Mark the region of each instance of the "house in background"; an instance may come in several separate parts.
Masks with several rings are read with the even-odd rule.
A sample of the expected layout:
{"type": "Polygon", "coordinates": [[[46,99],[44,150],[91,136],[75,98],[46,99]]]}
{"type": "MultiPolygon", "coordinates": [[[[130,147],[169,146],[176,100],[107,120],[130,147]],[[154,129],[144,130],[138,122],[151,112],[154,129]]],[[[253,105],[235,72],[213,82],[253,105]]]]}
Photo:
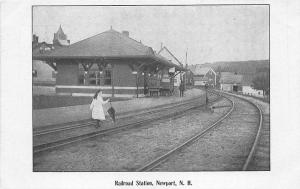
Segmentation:
{"type": "Polygon", "coordinates": [[[263,97],[263,90],[257,90],[253,88],[253,82],[252,82],[254,78],[254,76],[252,75],[243,75],[242,84],[242,94],[247,95],[259,97],[263,97]]]}
{"type": "Polygon", "coordinates": [[[190,67],[192,72],[193,72],[193,76],[194,86],[198,86],[202,87],[206,85],[206,84],[211,87],[215,87],[216,85],[217,75],[215,71],[212,68],[208,67],[203,67],[200,65],[194,65],[190,67]]]}
{"type": "Polygon", "coordinates": [[[70,40],[68,40],[67,36],[63,31],[61,25],[60,25],[58,30],[55,34],[54,32],[53,42],[53,46],[56,48],[58,48],[68,46],[70,45],[70,40]]]}
{"type": "MultiPolygon", "coordinates": [[[[32,63],[32,69],[33,85],[54,85],[55,83],[55,69],[48,64],[44,61],[38,60],[33,60],[32,63]]],[[[38,43],[38,36],[34,35],[33,34],[32,48],[32,52],[33,54],[40,53],[44,53],[49,52],[54,49],[53,45],[45,42],[38,43]]]]}
{"type": "Polygon", "coordinates": [[[259,97],[263,97],[263,91],[261,90],[257,90],[253,88],[253,82],[254,76],[252,75],[242,75],[231,72],[221,72],[220,83],[220,89],[224,91],[231,92],[237,92],[247,95],[259,97]]]}
{"type": "MultiPolygon", "coordinates": [[[[32,65],[33,86],[34,85],[40,85],[44,86],[45,84],[46,86],[53,85],[54,87],[56,80],[56,65],[50,62],[38,60],[33,60],[32,65]]],[[[51,44],[44,42],[39,42],[39,38],[38,36],[34,34],[32,40],[32,53],[35,54],[42,54],[46,53],[46,54],[56,49],[62,48],[70,45],[70,40],[67,39],[67,35],[63,32],[61,25],[56,33],[54,33],[53,44],[51,44]]]]}
{"type": "Polygon", "coordinates": [[[241,75],[231,72],[221,72],[220,81],[220,89],[224,91],[231,92],[240,92],[242,91],[242,87],[243,75],[241,75]]]}

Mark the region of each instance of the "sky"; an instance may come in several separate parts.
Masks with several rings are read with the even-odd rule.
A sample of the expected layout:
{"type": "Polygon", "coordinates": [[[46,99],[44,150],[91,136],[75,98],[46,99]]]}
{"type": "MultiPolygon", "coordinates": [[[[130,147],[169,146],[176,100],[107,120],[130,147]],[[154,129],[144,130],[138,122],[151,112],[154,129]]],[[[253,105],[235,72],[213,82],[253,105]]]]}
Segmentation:
{"type": "Polygon", "coordinates": [[[53,35],[61,25],[71,44],[110,29],[110,27],[120,32],[124,30],[129,31],[130,37],[148,46],[152,47],[154,51],[159,51],[162,43],[166,47],[180,60],[185,63],[186,51],[188,65],[208,63],[219,61],[240,61],[269,59],[269,9],[267,5],[228,5],[226,6],[118,6],[37,6],[33,7],[33,34],[39,35],[39,42],[45,41],[52,44],[53,35]]]}

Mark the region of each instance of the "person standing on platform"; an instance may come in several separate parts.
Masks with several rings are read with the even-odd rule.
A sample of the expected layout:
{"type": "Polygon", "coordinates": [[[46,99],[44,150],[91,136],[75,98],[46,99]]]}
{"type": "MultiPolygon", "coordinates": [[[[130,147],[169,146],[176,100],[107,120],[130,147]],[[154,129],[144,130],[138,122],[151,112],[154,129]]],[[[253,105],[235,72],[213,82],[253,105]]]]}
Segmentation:
{"type": "Polygon", "coordinates": [[[179,89],[180,91],[180,97],[183,97],[184,95],[184,84],[182,80],[180,83],[179,89]]]}
{"type": "Polygon", "coordinates": [[[92,111],[92,119],[96,120],[97,122],[96,128],[101,126],[100,124],[104,119],[105,121],[105,116],[104,112],[103,105],[109,102],[110,99],[106,99],[108,100],[104,101],[102,95],[102,91],[98,90],[95,94],[93,98],[93,100],[90,106],[90,110],[92,111]]]}

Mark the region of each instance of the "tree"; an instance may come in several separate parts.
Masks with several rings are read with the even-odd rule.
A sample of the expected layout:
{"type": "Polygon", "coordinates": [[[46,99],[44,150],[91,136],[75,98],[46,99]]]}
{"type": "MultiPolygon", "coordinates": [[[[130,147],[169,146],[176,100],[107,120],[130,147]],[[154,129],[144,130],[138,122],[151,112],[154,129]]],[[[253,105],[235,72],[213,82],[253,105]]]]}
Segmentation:
{"type": "Polygon", "coordinates": [[[216,70],[216,72],[220,73],[221,71],[222,73],[222,69],[220,65],[219,65],[216,70]]]}
{"type": "Polygon", "coordinates": [[[263,90],[263,95],[268,94],[269,94],[270,86],[270,76],[269,72],[262,72],[260,73],[254,78],[252,82],[253,82],[253,88],[259,90],[263,90]]]}

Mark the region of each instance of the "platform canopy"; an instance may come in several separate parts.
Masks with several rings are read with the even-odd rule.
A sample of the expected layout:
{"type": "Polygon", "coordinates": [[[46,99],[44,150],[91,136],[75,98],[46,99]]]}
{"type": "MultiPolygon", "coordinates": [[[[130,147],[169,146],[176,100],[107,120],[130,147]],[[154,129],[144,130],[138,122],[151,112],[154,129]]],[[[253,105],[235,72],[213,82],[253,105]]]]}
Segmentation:
{"type": "Polygon", "coordinates": [[[154,52],[152,48],[145,45],[129,37],[128,32],[123,34],[112,29],[72,44],[69,46],[58,49],[55,49],[48,52],[33,52],[33,59],[36,60],[50,61],[59,63],[59,60],[67,59],[70,60],[91,60],[95,61],[100,60],[118,60],[122,59],[139,60],[144,60],[148,63],[159,64],[169,67],[175,67],[177,71],[182,71],[186,70],[182,67],[172,63],[162,56],[154,52]]]}

